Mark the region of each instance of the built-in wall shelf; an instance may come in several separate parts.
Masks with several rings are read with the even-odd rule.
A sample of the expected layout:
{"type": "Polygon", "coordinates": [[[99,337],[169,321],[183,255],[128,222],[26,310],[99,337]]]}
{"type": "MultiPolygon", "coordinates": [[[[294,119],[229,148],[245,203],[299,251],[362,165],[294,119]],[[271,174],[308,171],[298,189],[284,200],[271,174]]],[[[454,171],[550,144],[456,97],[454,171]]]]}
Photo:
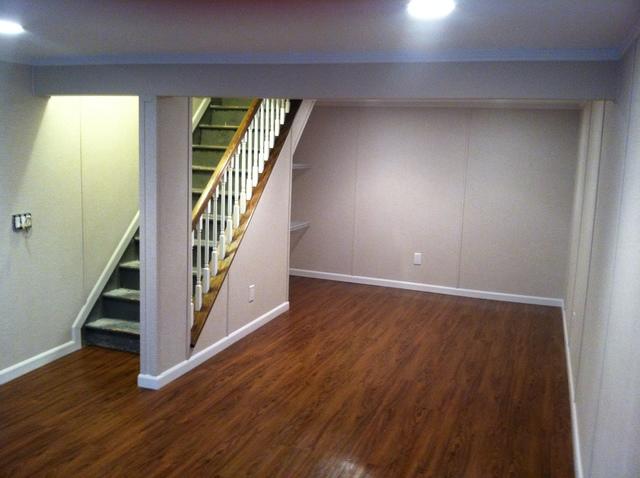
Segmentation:
{"type": "Polygon", "coordinates": [[[309,221],[291,220],[290,227],[290,232],[293,232],[302,230],[307,228],[311,225],[309,221]]]}
{"type": "Polygon", "coordinates": [[[295,170],[304,170],[312,168],[310,164],[302,163],[298,163],[294,162],[292,167],[294,171],[295,170]]]}

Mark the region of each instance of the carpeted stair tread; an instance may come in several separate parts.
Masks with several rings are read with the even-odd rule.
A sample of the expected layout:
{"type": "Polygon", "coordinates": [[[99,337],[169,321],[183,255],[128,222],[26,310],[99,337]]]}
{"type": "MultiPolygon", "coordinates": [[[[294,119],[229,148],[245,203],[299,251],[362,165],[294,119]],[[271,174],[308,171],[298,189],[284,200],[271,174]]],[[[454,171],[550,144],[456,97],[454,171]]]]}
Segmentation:
{"type": "Polygon", "coordinates": [[[103,331],[121,333],[139,336],[140,332],[140,326],[139,322],[130,321],[116,318],[100,318],[96,320],[85,324],[86,328],[103,331]]]}

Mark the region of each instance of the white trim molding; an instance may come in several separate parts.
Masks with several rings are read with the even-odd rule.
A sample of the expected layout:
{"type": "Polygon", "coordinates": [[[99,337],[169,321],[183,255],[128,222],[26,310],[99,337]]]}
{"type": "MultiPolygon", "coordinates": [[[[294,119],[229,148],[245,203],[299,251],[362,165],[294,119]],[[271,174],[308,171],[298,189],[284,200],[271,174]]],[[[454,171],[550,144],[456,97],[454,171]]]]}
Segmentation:
{"type": "Polygon", "coordinates": [[[140,212],[137,211],[116,248],[99,277],[75,319],[72,326],[72,340],[79,345],[81,344],[81,329],[85,321],[99,298],[109,279],[118,265],[121,258],[138,229],[140,212]]]}
{"type": "Polygon", "coordinates": [[[345,282],[410,290],[465,297],[500,301],[558,307],[563,307],[563,299],[503,293],[451,287],[395,280],[342,274],[290,268],[290,275],[296,276],[345,282]]]}
{"type": "Polygon", "coordinates": [[[54,361],[81,348],[80,343],[73,340],[36,355],[2,370],[0,370],[0,385],[8,382],[36,369],[54,361]]]}
{"type": "MultiPolygon", "coordinates": [[[[211,97],[204,97],[199,99],[199,103],[195,110],[192,111],[192,132],[195,131],[200,121],[208,109],[211,102],[211,97]]],[[[193,98],[192,100],[191,107],[193,103],[193,98]]]]}
{"type": "Polygon", "coordinates": [[[564,342],[565,348],[566,368],[568,376],[568,382],[570,401],[571,424],[574,466],[575,474],[576,478],[583,478],[582,459],[579,431],[579,426],[577,418],[577,409],[575,399],[575,388],[574,384],[569,341],[568,327],[565,308],[563,305],[562,310],[562,318],[564,342]]]}
{"type": "Polygon", "coordinates": [[[204,349],[194,354],[188,359],[179,363],[158,375],[139,374],[138,379],[138,386],[142,388],[156,390],[161,388],[181,376],[200,365],[204,362],[261,327],[275,318],[289,310],[289,303],[288,301],[281,304],[215,343],[204,349]]]}

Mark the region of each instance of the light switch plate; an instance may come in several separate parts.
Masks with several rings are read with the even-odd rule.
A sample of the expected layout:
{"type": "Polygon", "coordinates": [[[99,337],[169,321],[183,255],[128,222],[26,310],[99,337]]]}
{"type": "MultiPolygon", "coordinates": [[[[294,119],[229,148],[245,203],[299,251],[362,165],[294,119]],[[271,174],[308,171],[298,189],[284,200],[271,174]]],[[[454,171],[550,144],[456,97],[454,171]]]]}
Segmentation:
{"type": "Polygon", "coordinates": [[[249,288],[249,294],[248,299],[249,303],[253,302],[255,300],[255,296],[256,286],[254,285],[250,285],[249,288]]]}

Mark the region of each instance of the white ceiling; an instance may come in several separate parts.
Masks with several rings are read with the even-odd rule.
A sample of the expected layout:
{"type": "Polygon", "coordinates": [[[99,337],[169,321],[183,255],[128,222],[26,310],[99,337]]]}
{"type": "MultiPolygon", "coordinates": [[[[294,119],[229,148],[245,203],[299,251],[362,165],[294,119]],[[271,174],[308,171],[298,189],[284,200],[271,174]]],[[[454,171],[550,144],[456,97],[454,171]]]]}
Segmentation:
{"type": "Polygon", "coordinates": [[[425,22],[408,18],[405,8],[407,0],[274,0],[270,1],[246,0],[173,1],[155,0],[44,0],[36,1],[1,0],[0,17],[19,20],[28,32],[18,37],[0,37],[0,60],[38,64],[129,63],[282,63],[525,60],[597,60],[618,58],[636,31],[640,10],[640,0],[458,0],[458,6],[452,15],[444,20],[425,22]]]}

